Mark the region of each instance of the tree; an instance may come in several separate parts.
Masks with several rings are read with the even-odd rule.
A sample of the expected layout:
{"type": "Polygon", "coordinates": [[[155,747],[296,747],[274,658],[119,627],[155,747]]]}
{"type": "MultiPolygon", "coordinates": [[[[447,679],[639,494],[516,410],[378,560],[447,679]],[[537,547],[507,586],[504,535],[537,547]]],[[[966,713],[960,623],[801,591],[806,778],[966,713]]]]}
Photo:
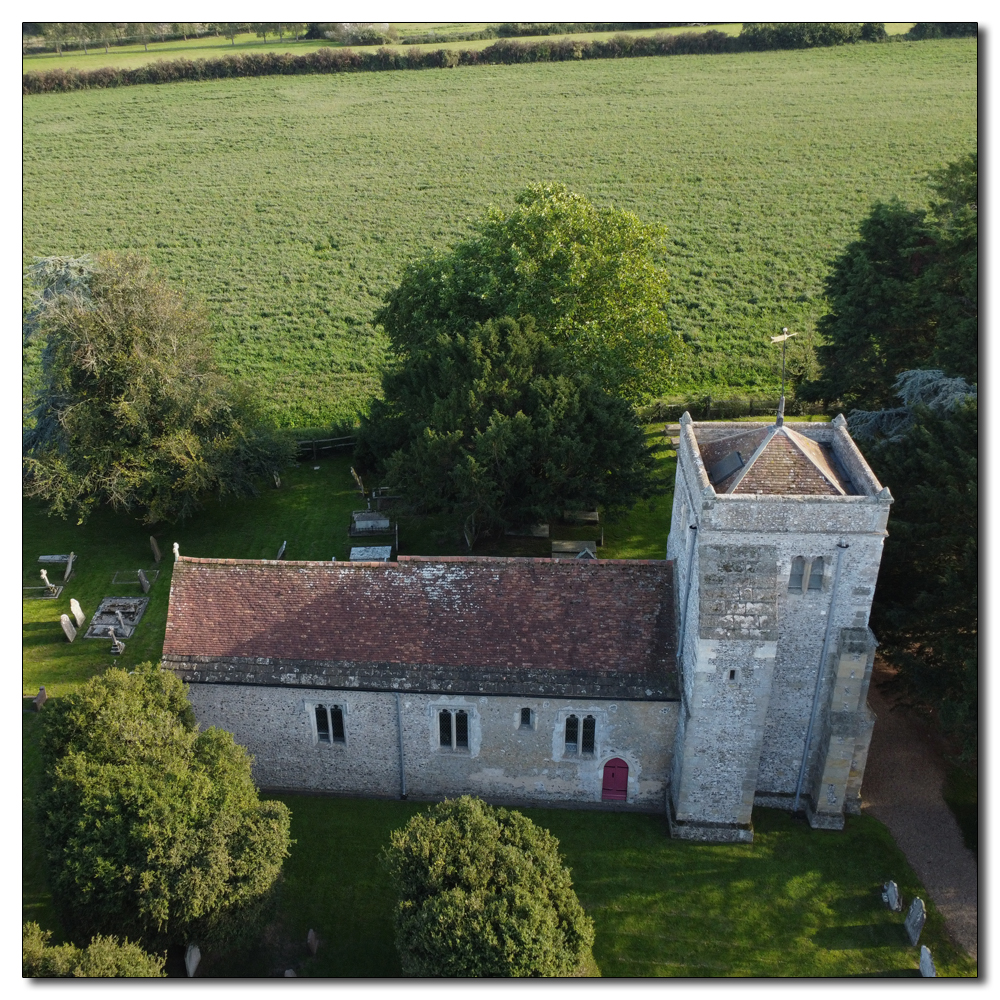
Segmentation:
{"type": "Polygon", "coordinates": [[[116,932],[155,948],[193,940],[223,948],[245,942],[261,929],[289,844],[289,811],[282,802],[260,800],[251,775],[251,759],[227,732],[211,728],[199,733],[182,684],[173,674],[145,662],[130,673],[114,668],[46,707],[42,743],[47,781],[39,803],[54,893],[65,925],[81,936],[116,932]]]}
{"type": "Polygon", "coordinates": [[[448,251],[431,253],[411,264],[377,316],[401,358],[423,345],[432,345],[439,334],[463,333],[476,324],[503,317],[533,316],[538,329],[554,343],[570,349],[579,367],[598,383],[636,403],[662,391],[668,382],[671,355],[679,349],[682,341],[669,331],[665,311],[668,295],[668,275],[660,262],[666,249],[663,227],[641,223],[632,213],[612,208],[600,208],[561,185],[528,185],[509,212],[493,207],[473,228],[472,234],[448,251]]]}
{"type": "Polygon", "coordinates": [[[947,375],[975,382],[978,376],[978,155],[974,153],[930,175],[930,186],[937,196],[929,212],[909,208],[897,200],[876,204],[862,223],[858,240],[851,243],[835,261],[825,286],[831,309],[818,326],[827,342],[817,350],[823,374],[817,380],[799,385],[797,394],[801,399],[839,401],[846,407],[876,408],[893,406],[895,381],[901,372],[921,368],[941,368],[947,375]]]}
{"type": "Polygon", "coordinates": [[[922,403],[911,392],[905,421],[861,421],[852,413],[849,426],[866,446],[866,456],[882,482],[889,486],[895,499],[872,611],[872,626],[879,638],[881,655],[899,668],[898,684],[916,703],[937,707],[941,724],[961,741],[966,758],[976,755],[978,732],[978,404],[974,392],[960,393],[944,379],[929,379],[914,371],[908,381],[945,389],[922,403]],[[874,438],[864,433],[869,427],[876,431],[874,438]]]}
{"type": "Polygon", "coordinates": [[[233,46],[235,46],[235,39],[239,34],[246,33],[249,28],[249,22],[220,22],[218,26],[225,37],[230,39],[233,46]]]}
{"type": "Polygon", "coordinates": [[[594,928],[573,891],[570,873],[559,856],[557,839],[516,811],[492,808],[479,800],[466,795],[456,800],[442,802],[411,818],[405,827],[392,833],[385,857],[398,897],[394,917],[397,947],[406,976],[529,977],[572,975],[585,959],[594,940],[594,928]]]}
{"type": "Polygon", "coordinates": [[[262,426],[261,415],[246,389],[234,387],[213,365],[209,322],[205,310],[169,288],[138,255],[105,253],[91,259],[45,259],[31,270],[42,287],[26,320],[26,338],[43,337],[40,374],[24,436],[24,493],[47,502],[50,512],[64,517],[74,512],[81,524],[98,503],[142,516],[146,522],[184,519],[199,507],[205,494],[255,496],[258,477],[269,476],[290,459],[290,445],[262,426]]]}
{"type": "Polygon", "coordinates": [[[114,936],[95,936],[86,948],[81,949],[71,944],[50,945],[51,932],[43,932],[36,922],[28,922],[22,926],[22,976],[27,978],[44,977],[136,978],[164,978],[165,957],[148,954],[137,944],[125,939],[122,943],[114,936]]]}
{"type": "Polygon", "coordinates": [[[433,343],[415,342],[398,366],[383,376],[384,400],[374,402],[360,432],[358,455],[369,464],[380,464],[389,483],[423,511],[456,513],[465,518],[470,543],[481,529],[493,530],[549,520],[571,504],[602,505],[608,513],[631,508],[639,498],[651,496],[656,486],[651,477],[653,459],[632,406],[575,368],[569,349],[551,344],[528,316],[519,323],[509,318],[474,325],[464,333],[440,329],[433,343]]]}

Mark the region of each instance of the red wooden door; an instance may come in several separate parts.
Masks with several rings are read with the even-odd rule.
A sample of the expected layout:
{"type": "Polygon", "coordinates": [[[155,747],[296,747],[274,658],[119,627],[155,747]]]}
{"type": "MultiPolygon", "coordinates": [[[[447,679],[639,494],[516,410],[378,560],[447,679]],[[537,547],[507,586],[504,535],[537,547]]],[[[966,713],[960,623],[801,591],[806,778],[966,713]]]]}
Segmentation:
{"type": "Polygon", "coordinates": [[[628,764],[620,758],[612,758],[604,765],[602,796],[602,800],[625,801],[627,796],[628,764]]]}

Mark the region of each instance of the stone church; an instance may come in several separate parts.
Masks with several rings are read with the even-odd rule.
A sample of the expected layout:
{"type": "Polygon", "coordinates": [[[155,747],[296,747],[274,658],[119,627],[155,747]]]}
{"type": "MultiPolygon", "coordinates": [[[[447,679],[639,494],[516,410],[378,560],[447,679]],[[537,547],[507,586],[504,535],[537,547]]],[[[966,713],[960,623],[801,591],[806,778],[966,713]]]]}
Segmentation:
{"type": "Polygon", "coordinates": [[[400,556],[397,562],[364,563],[178,558],[173,573],[162,664],[186,681],[199,723],[228,729],[255,756],[255,778],[262,789],[427,799],[470,793],[495,803],[665,811],[674,836],[708,841],[750,841],[754,803],[805,812],[814,827],[837,828],[860,807],[860,790],[874,718],[866,700],[876,643],[867,622],[892,498],[876,479],[839,418],[827,424],[694,423],[686,413],[681,420],[673,509],[665,561],[400,556]]]}

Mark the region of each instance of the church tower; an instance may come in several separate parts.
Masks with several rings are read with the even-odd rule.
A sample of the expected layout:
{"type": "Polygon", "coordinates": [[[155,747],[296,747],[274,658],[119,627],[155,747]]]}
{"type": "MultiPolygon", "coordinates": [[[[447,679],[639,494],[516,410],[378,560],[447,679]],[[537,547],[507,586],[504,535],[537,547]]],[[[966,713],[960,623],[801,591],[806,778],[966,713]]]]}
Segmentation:
{"type": "Polygon", "coordinates": [[[667,807],[673,836],[708,841],[751,841],[753,804],[805,811],[813,827],[842,829],[845,814],[860,811],[860,787],[875,718],[866,701],[876,644],[868,623],[892,496],[877,480],[848,433],[842,415],[830,423],[798,424],[694,423],[687,412],[681,417],[674,499],[667,553],[675,568],[681,701],[667,807]]]}

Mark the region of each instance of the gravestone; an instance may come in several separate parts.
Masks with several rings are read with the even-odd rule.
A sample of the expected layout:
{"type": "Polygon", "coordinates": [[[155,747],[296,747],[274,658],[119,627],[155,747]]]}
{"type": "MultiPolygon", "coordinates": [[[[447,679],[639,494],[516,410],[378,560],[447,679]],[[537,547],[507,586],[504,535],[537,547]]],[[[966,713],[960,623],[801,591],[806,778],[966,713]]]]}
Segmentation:
{"type": "Polygon", "coordinates": [[[108,631],[112,640],[111,655],[117,656],[123,654],[126,645],[120,640],[118,639],[113,626],[109,626],[108,631]]]}
{"type": "Polygon", "coordinates": [[[40,577],[43,583],[48,589],[49,593],[54,592],[56,588],[54,584],[52,584],[48,578],[47,570],[43,568],[40,572],[40,577]]]}
{"type": "Polygon", "coordinates": [[[919,967],[921,976],[925,978],[936,978],[936,968],[934,964],[930,950],[926,945],[921,946],[919,967]]]}
{"type": "Polygon", "coordinates": [[[900,912],[902,908],[902,899],[897,885],[894,881],[890,880],[885,885],[883,889],[883,899],[886,903],[889,909],[894,912],[900,912]]]}
{"type": "Polygon", "coordinates": [[[122,614],[121,610],[115,609],[114,612],[123,635],[128,635],[127,627],[122,614]]]}
{"type": "Polygon", "coordinates": [[[144,571],[140,568],[138,571],[138,579],[141,587],[144,593],[148,593],[150,588],[150,583],[144,571]]]}
{"type": "Polygon", "coordinates": [[[75,598],[70,600],[71,611],[76,621],[77,628],[82,628],[85,622],[85,616],[79,603],[75,598]]]}
{"type": "Polygon", "coordinates": [[[158,564],[161,562],[162,556],[155,538],[154,536],[150,536],[150,544],[155,563],[158,564]]]}
{"type": "Polygon", "coordinates": [[[350,561],[367,561],[386,562],[390,560],[392,548],[391,546],[356,546],[351,548],[350,553],[350,561]]]}
{"type": "Polygon", "coordinates": [[[281,560],[283,557],[286,549],[287,543],[287,539],[281,545],[275,558],[277,560],[281,560]]]}
{"type": "Polygon", "coordinates": [[[71,621],[68,615],[62,613],[60,621],[63,631],[68,641],[73,642],[77,635],[77,630],[71,621]]]}
{"type": "Polygon", "coordinates": [[[280,477],[277,472],[273,472],[273,476],[275,488],[280,489],[281,485],[281,481],[280,477]]]}
{"type": "Polygon", "coordinates": [[[913,901],[907,913],[905,920],[905,928],[910,941],[911,945],[917,945],[923,927],[926,920],[926,913],[924,904],[921,898],[917,897],[913,901]]]}
{"type": "Polygon", "coordinates": [[[74,564],[76,557],[75,553],[71,551],[68,558],[63,580],[64,583],[68,582],[72,574],[74,564]]]}
{"type": "Polygon", "coordinates": [[[195,973],[200,962],[201,956],[200,950],[197,944],[192,943],[187,946],[184,960],[186,972],[189,978],[194,977],[195,973]]]}
{"type": "Polygon", "coordinates": [[[310,929],[307,936],[307,945],[311,953],[315,955],[318,949],[318,938],[314,930],[315,929],[310,929]]]}
{"type": "Polygon", "coordinates": [[[133,634],[151,598],[144,596],[134,597],[109,597],[102,599],[91,619],[84,637],[103,639],[109,635],[108,627],[113,626],[121,637],[127,639],[133,634]]]}
{"type": "Polygon", "coordinates": [[[40,711],[41,708],[47,700],[47,694],[44,686],[41,686],[38,694],[32,699],[35,711],[40,711]]]}
{"type": "Polygon", "coordinates": [[[294,970],[289,968],[284,971],[284,978],[297,978],[297,974],[294,970]]]}
{"type": "Polygon", "coordinates": [[[179,560],[180,553],[179,550],[179,543],[175,542],[173,545],[173,553],[175,562],[179,560]]]}

